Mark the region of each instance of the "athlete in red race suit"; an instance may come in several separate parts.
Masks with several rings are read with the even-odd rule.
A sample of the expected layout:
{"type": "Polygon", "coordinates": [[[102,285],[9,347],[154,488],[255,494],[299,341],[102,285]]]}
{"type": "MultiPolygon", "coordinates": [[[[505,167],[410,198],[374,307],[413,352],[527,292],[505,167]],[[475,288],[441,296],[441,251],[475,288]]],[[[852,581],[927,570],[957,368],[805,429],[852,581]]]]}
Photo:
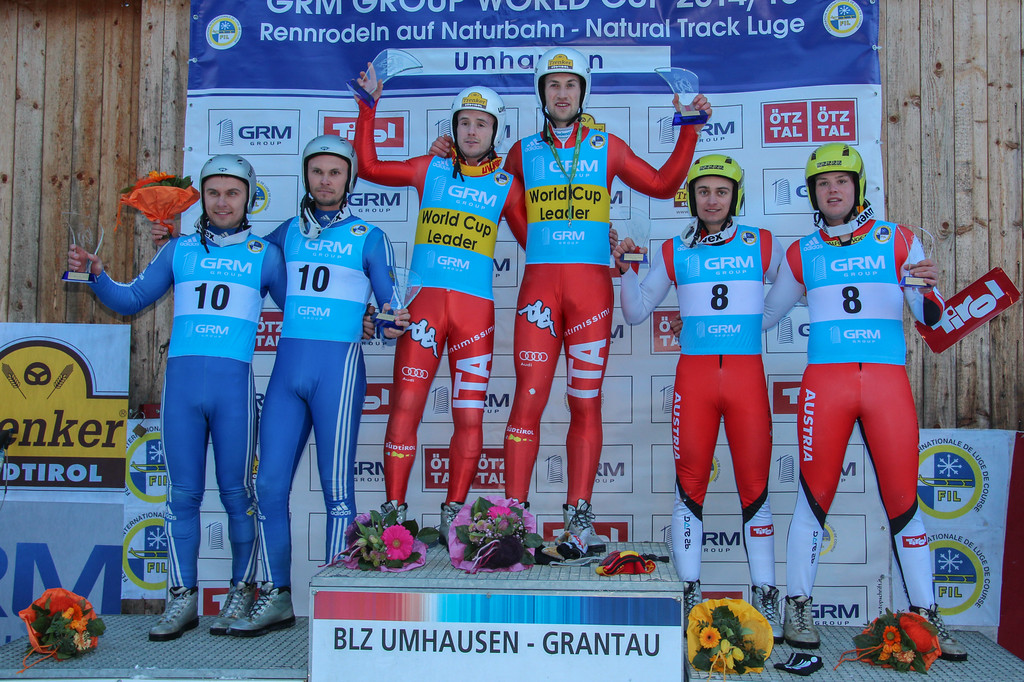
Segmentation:
{"type": "MultiPolygon", "coordinates": [[[[519,295],[514,336],[515,394],[505,437],[506,496],[526,502],[539,445],[540,419],[548,400],[559,352],[565,347],[567,367],[567,398],[571,419],[566,440],[568,479],[567,502],[563,507],[565,530],[558,542],[562,557],[575,558],[586,553],[595,536],[591,498],[602,447],[601,389],[609,350],[613,302],[608,249],[610,187],[615,176],[636,191],[658,198],[671,198],[683,183],[697,140],[697,129],[683,126],[672,154],[659,171],[640,158],[618,137],[583,126],[580,119],[590,88],[590,70],[585,57],[571,48],[557,47],[548,51],[536,62],[535,83],[546,122],[542,132],[519,141],[507,155],[505,168],[524,184],[528,223],[525,272],[519,295]]],[[[697,95],[693,106],[711,113],[706,97],[697,95]]],[[[588,550],[604,552],[599,542],[588,550]]]]}
{"type": "Polygon", "coordinates": [[[767,618],[777,642],[782,640],[782,624],[778,609],[779,593],[775,580],[774,525],[767,492],[771,457],[771,415],[761,354],[764,282],[774,282],[782,256],[782,246],[769,231],[736,223],[734,217],[743,201],[743,170],[731,156],[710,153],[694,161],[687,176],[688,204],[695,219],[677,236],[665,242],[643,282],[620,256],[635,249],[629,237],[612,251],[622,276],[620,295],[624,319],[632,325],[643,321],[663,301],[671,285],[675,287],[683,324],[673,394],[672,439],[677,485],[671,525],[673,563],[683,585],[684,613],[703,600],[700,585],[704,506],[720,424],[724,422],[742,509],[743,537],[752,583],[750,602],[767,618]]]}
{"type": "MultiPolygon", "coordinates": [[[[421,201],[411,267],[422,278],[423,289],[410,306],[410,333],[397,343],[394,367],[394,400],[384,442],[385,513],[395,509],[401,522],[405,518],[407,486],[417,449],[417,430],[442,351],[447,351],[452,383],[451,407],[454,429],[450,444],[448,493],[441,507],[440,541],[445,544],[451,523],[465,501],[483,448],[483,414],[493,352],[494,308],[492,288],[493,258],[499,218],[504,215],[519,244],[525,243],[526,216],[521,183],[499,167],[502,159],[495,153],[495,144],[504,133],[505,106],[500,96],[491,89],[477,86],[461,91],[452,103],[452,128],[456,141],[451,158],[422,156],[403,161],[380,161],[373,144],[374,111],[361,100],[355,140],[362,178],[385,186],[415,186],[421,201]]],[[[378,99],[382,90],[367,81],[374,76],[371,67],[360,83],[378,99]]]]}
{"type": "Polygon", "coordinates": [[[894,554],[912,609],[937,627],[943,659],[967,660],[966,649],[946,631],[935,603],[929,545],[917,499],[919,425],[905,367],[906,345],[903,327],[904,299],[916,319],[929,325],[939,321],[945,303],[934,288],[939,272],[909,228],[873,218],[873,209],[865,200],[864,164],[858,152],[847,144],[830,143],[816,149],[809,158],[805,174],[818,229],[790,245],[776,282],[765,301],[764,328],[770,328],[806,293],[809,317],[808,362],[801,384],[798,407],[800,485],[788,537],[784,637],[791,646],[817,649],[821,640],[813,619],[811,595],[821,552],[825,521],[839,483],[844,455],[854,424],[859,423],[877,477],[881,499],[888,518],[894,554]],[[920,285],[903,283],[904,276],[920,278],[920,285]]]}

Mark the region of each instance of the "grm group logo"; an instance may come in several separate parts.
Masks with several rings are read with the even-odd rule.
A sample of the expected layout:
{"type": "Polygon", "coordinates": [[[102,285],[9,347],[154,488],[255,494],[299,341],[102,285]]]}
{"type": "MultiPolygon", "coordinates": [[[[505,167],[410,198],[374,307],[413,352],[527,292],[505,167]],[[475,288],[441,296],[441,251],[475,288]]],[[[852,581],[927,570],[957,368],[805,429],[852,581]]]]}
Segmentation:
{"type": "Polygon", "coordinates": [[[206,38],[209,45],[213,48],[219,50],[229,49],[239,42],[242,32],[242,28],[238,19],[231,15],[225,14],[216,17],[207,25],[206,32],[206,38]]]}

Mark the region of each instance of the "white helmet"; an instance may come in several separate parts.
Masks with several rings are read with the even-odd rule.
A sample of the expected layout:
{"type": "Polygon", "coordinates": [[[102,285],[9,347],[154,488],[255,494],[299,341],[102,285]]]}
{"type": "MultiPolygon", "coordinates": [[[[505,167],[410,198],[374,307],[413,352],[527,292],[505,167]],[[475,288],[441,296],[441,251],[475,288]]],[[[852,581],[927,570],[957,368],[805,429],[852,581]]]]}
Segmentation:
{"type": "MultiPolygon", "coordinates": [[[[200,172],[200,188],[201,192],[206,180],[210,177],[221,175],[238,178],[247,185],[247,193],[246,212],[249,213],[253,210],[256,198],[255,186],[257,181],[254,169],[250,162],[240,155],[222,154],[211,157],[203,166],[200,172]]],[[[202,205],[203,215],[206,215],[205,200],[202,205]]]]}
{"type": "Polygon", "coordinates": [[[475,86],[464,89],[455,96],[451,107],[451,115],[452,137],[457,140],[456,130],[458,113],[465,110],[486,112],[495,118],[495,127],[490,146],[492,150],[497,147],[498,136],[504,133],[505,125],[505,105],[500,95],[492,89],[482,86],[475,86]]]}
{"type": "Polygon", "coordinates": [[[351,143],[337,135],[331,134],[325,134],[314,138],[307,143],[302,154],[302,169],[303,183],[307,196],[309,193],[308,178],[307,174],[309,158],[323,154],[329,154],[345,159],[349,165],[349,175],[346,188],[347,193],[352,191],[356,182],[358,164],[355,150],[351,143]]]}
{"type": "Polygon", "coordinates": [[[535,91],[541,104],[542,111],[546,113],[546,103],[542,83],[543,76],[555,73],[568,73],[577,75],[581,78],[582,94],[580,104],[580,114],[585,108],[590,92],[591,71],[587,60],[582,53],[572,48],[564,47],[557,47],[548,50],[538,59],[535,70],[535,91]]]}

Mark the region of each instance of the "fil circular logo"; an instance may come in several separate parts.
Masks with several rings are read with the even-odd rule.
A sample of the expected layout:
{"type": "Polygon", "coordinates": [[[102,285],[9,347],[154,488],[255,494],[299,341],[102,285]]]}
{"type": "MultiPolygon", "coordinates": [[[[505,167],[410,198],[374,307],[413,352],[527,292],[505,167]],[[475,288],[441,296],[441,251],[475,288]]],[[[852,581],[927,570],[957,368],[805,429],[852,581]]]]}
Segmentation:
{"type": "Polygon", "coordinates": [[[156,512],[133,520],[130,524],[123,543],[122,568],[126,577],[139,587],[146,590],[163,590],[166,586],[168,567],[168,540],[162,515],[156,512]]]}
{"type": "Polygon", "coordinates": [[[837,534],[833,527],[830,524],[826,523],[823,530],[820,556],[827,555],[835,549],[838,539],[837,534]]]}
{"type": "Polygon", "coordinates": [[[165,503],[168,480],[165,456],[162,444],[162,439],[160,431],[154,431],[137,438],[129,445],[126,458],[126,486],[138,499],[153,503],[165,503]]]}
{"type": "Polygon", "coordinates": [[[257,215],[266,209],[270,202],[270,193],[267,187],[261,182],[257,180],[256,185],[254,206],[252,212],[253,215],[257,215]]]}
{"type": "Polygon", "coordinates": [[[857,32],[863,22],[863,12],[858,5],[850,0],[837,0],[827,6],[823,15],[823,23],[827,32],[836,37],[844,38],[852,35],[857,32]]]}
{"type": "Polygon", "coordinates": [[[933,565],[933,580],[935,587],[937,603],[945,616],[958,614],[985,600],[989,581],[985,576],[985,557],[959,540],[952,539],[934,540],[930,543],[933,565]]]}
{"type": "Polygon", "coordinates": [[[238,19],[231,15],[224,14],[216,17],[208,24],[206,31],[206,36],[208,44],[215,49],[222,50],[230,48],[237,44],[240,39],[242,31],[241,25],[238,19]]]}
{"type": "Polygon", "coordinates": [[[928,515],[943,519],[958,518],[969,512],[981,499],[988,486],[984,479],[982,464],[975,456],[963,448],[949,443],[938,443],[925,448],[919,455],[919,471],[917,493],[921,507],[928,515]]]}

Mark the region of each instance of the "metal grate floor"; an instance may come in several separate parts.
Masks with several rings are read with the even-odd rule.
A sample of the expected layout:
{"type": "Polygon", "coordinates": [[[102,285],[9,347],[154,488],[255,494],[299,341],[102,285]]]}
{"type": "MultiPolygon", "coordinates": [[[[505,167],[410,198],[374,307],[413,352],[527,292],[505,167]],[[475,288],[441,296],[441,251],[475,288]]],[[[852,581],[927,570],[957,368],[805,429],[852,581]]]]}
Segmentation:
{"type": "MultiPolygon", "coordinates": [[[[301,617],[293,628],[250,639],[211,636],[207,633],[212,617],[201,618],[199,628],[172,642],[148,642],[147,632],[158,616],[116,615],[103,617],[108,627],[97,650],[79,658],[63,662],[47,660],[18,675],[27,646],[27,638],[0,646],[0,679],[105,680],[147,679],[162,680],[307,680],[309,622],[301,617]]],[[[430,551],[424,567],[403,573],[376,573],[329,567],[312,578],[313,590],[434,590],[444,592],[552,591],[561,593],[602,591],[627,592],[632,595],[678,593],[681,588],[671,564],[658,562],[654,574],[599,577],[592,567],[538,567],[518,573],[467,574],[452,568],[444,551],[434,547],[430,551]]],[[[1024,662],[980,633],[960,630],[956,635],[969,649],[970,660],[965,664],[936,660],[927,678],[939,682],[1024,680],[1024,662]]],[[[819,682],[911,679],[893,671],[855,662],[831,670],[860,628],[822,627],[822,647],[814,653],[822,657],[825,666],[812,677],[819,682]]],[[[794,650],[785,644],[776,646],[764,672],[750,678],[795,682],[799,677],[773,668],[773,663],[785,661],[794,650]]],[[[669,554],[663,543],[637,543],[627,547],[642,553],[669,554]]],[[[564,672],[552,667],[550,679],[565,682],[564,672]]],[[[707,679],[707,673],[694,673],[692,680],[707,679]]],[[[546,679],[533,670],[531,678],[546,679]]],[[[609,549],[623,549],[626,545],[614,545],[609,549]]]]}

